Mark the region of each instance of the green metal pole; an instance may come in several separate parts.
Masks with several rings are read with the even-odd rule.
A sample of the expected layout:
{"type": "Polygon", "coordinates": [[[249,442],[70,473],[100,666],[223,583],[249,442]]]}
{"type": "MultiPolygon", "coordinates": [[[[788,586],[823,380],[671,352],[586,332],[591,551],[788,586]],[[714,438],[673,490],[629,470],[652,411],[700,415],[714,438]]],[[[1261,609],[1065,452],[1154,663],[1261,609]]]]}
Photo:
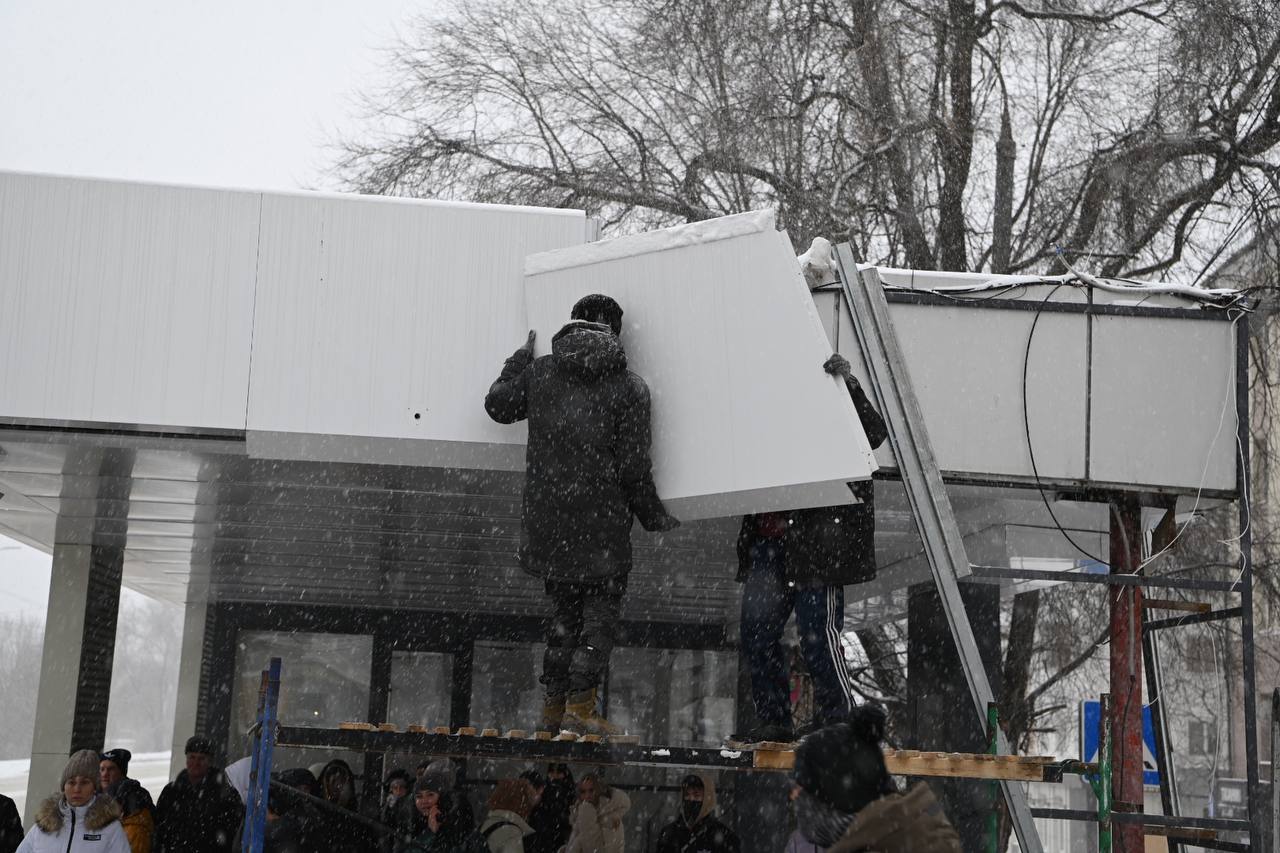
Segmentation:
{"type": "Polygon", "coordinates": [[[1098,835],[1099,853],[1113,853],[1112,802],[1112,735],[1111,698],[1110,694],[1105,693],[1100,696],[1099,771],[1099,783],[1096,789],[1098,804],[1098,835]]]}
{"type": "MultiPolygon", "coordinates": [[[[998,783],[993,782],[989,786],[991,797],[991,807],[987,820],[987,840],[986,849],[987,853],[998,853],[999,841],[999,817],[1000,789],[998,783]]],[[[987,729],[988,739],[987,750],[990,755],[998,755],[998,743],[999,719],[998,706],[994,702],[988,703],[987,712],[987,729]]]]}

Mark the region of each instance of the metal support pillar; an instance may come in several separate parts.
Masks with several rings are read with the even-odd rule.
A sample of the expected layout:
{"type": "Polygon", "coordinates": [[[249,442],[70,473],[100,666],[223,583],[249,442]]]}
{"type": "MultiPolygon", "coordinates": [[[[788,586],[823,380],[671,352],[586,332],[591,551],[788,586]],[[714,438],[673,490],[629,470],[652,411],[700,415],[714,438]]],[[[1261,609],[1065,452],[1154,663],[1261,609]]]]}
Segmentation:
{"type": "MultiPolygon", "coordinates": [[[[958,580],[970,574],[969,561],[928,435],[878,275],[873,268],[860,272],[847,242],[836,249],[843,288],[877,403],[889,428],[890,439],[924,548],[969,691],[979,732],[984,728],[988,706],[995,698],[960,594],[958,580]]],[[[1022,787],[1006,782],[1001,785],[1022,853],[1040,853],[1043,849],[1022,787]]],[[[998,746],[1002,753],[1009,753],[1007,741],[1001,733],[998,746]]]]}
{"type": "MultiPolygon", "coordinates": [[[[1112,794],[1115,807],[1120,811],[1139,812],[1143,810],[1143,737],[1142,588],[1137,586],[1116,586],[1109,589],[1110,609],[1110,687],[1115,758],[1112,794]]],[[[1134,574],[1140,565],[1144,541],[1141,519],[1141,506],[1135,497],[1117,496],[1110,502],[1110,569],[1113,574],[1134,574]]],[[[1142,826],[1122,825],[1115,830],[1116,850],[1120,853],[1141,853],[1144,844],[1142,826]]]]}
{"type": "MultiPolygon", "coordinates": [[[[1150,619],[1143,609],[1142,648],[1147,690],[1152,719],[1156,762],[1159,774],[1162,810],[1166,816],[1176,816],[1180,814],[1176,769],[1172,754],[1161,662],[1157,634],[1149,629],[1150,619]]],[[[1170,508],[1152,534],[1151,553],[1159,553],[1171,544],[1176,534],[1175,510],[1170,508]]],[[[1182,846],[1175,838],[1169,838],[1168,843],[1169,853],[1180,853],[1182,846]]]]}
{"type": "Polygon", "coordinates": [[[1273,691],[1271,706],[1271,832],[1269,850],[1273,853],[1280,853],[1280,687],[1273,691]]]}
{"type": "MultiPolygon", "coordinates": [[[[390,636],[384,630],[374,633],[372,645],[369,702],[367,720],[376,724],[388,722],[392,666],[392,644],[390,636]]],[[[382,752],[366,752],[363,757],[363,786],[362,794],[364,802],[379,802],[385,758],[382,752]]]]}
{"type": "Polygon", "coordinates": [[[1239,586],[1241,613],[1241,659],[1243,690],[1244,744],[1251,844],[1262,845],[1263,814],[1266,804],[1259,777],[1259,747],[1258,738],[1253,599],[1251,473],[1251,444],[1249,402],[1249,324],[1247,315],[1236,322],[1236,358],[1237,447],[1238,451],[1237,486],[1240,501],[1239,524],[1240,575],[1239,586]]]}

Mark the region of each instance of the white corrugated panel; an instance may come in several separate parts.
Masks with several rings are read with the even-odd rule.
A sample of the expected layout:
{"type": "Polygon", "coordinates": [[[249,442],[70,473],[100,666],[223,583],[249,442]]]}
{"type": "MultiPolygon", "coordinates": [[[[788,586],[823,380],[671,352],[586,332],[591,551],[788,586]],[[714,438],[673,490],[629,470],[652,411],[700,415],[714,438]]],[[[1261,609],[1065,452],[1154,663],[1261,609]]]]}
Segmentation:
{"type": "Polygon", "coordinates": [[[654,480],[672,513],[684,518],[714,517],[773,509],[849,503],[848,481],[868,479],[876,465],[844,386],[820,368],[831,351],[786,236],[775,231],[771,214],[744,214],[530,257],[526,269],[526,294],[530,323],[538,334],[538,355],[549,351],[552,336],[568,319],[572,304],[592,291],[612,295],[624,308],[623,340],[630,367],[648,382],[652,397],[654,480]]]}
{"type": "Polygon", "coordinates": [[[259,205],[259,194],[8,173],[0,174],[0,418],[231,429],[244,429],[259,205]]]}
{"type": "Polygon", "coordinates": [[[264,202],[249,411],[249,448],[253,455],[309,459],[484,468],[515,468],[523,465],[523,433],[492,423],[483,409],[483,397],[510,352],[523,341],[527,327],[521,291],[522,259],[531,253],[582,243],[587,226],[583,212],[355,197],[265,195],[264,202]]]}

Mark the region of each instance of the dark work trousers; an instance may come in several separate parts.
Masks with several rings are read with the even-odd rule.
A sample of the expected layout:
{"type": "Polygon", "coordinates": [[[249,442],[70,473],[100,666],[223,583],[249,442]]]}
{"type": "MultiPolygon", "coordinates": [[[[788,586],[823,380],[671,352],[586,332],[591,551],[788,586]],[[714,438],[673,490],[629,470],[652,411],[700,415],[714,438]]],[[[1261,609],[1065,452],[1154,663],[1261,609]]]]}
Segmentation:
{"type": "Polygon", "coordinates": [[[606,667],[612,650],[626,584],[626,577],[597,582],[587,583],[547,581],[545,590],[553,602],[553,615],[548,630],[542,680],[548,696],[560,696],[588,690],[597,686],[606,667]]]}
{"type": "Polygon", "coordinates": [[[788,664],[781,642],[788,619],[794,610],[801,650],[812,679],[818,724],[825,725],[843,720],[854,705],[853,681],[840,641],[843,626],[844,587],[819,584],[792,585],[785,577],[785,548],[782,540],[763,540],[751,545],[749,574],[744,583],[741,608],[741,647],[746,657],[751,678],[752,695],[757,714],[762,724],[791,725],[788,664]]]}

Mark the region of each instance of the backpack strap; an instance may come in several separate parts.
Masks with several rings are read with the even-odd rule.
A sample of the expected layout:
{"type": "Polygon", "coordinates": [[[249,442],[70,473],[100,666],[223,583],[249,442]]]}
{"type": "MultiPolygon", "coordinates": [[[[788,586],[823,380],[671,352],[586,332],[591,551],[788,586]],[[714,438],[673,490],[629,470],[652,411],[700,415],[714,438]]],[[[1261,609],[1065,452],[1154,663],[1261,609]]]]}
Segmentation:
{"type": "Polygon", "coordinates": [[[514,827],[516,825],[509,821],[504,820],[496,823],[484,830],[482,834],[486,842],[494,832],[503,827],[508,826],[514,827]]]}

